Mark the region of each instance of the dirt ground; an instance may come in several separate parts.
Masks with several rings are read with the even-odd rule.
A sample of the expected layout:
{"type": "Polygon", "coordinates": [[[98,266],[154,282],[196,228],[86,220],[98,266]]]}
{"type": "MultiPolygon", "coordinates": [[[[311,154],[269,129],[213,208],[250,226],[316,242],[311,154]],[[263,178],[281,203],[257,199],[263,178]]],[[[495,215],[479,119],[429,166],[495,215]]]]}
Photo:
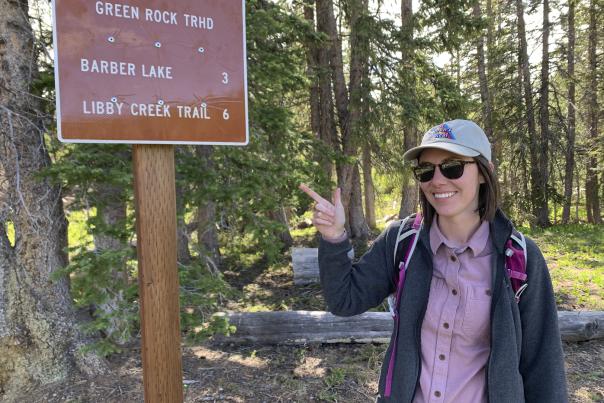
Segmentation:
{"type": "MultiPolygon", "coordinates": [[[[203,345],[184,348],[183,363],[185,402],[297,402],[320,401],[345,402],[372,402],[375,398],[379,368],[385,349],[383,345],[344,345],[272,346],[215,346],[208,343],[203,345]]],[[[126,353],[110,358],[111,374],[93,379],[73,379],[65,382],[38,387],[25,392],[16,402],[143,402],[142,370],[139,349],[133,348],[126,353]]],[[[571,402],[604,402],[604,340],[582,343],[568,343],[564,345],[571,402]]]]}

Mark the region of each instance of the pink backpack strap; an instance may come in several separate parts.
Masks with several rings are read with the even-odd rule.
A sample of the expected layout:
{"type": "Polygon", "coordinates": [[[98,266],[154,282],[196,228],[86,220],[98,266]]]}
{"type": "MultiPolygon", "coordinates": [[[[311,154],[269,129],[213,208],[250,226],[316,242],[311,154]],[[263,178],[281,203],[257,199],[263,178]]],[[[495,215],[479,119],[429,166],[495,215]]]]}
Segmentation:
{"type": "Polygon", "coordinates": [[[506,272],[509,278],[515,294],[515,299],[518,304],[521,295],[528,285],[527,280],[526,268],[527,262],[526,241],[522,233],[519,232],[514,229],[510,238],[506,241],[505,248],[505,260],[506,272]]]}

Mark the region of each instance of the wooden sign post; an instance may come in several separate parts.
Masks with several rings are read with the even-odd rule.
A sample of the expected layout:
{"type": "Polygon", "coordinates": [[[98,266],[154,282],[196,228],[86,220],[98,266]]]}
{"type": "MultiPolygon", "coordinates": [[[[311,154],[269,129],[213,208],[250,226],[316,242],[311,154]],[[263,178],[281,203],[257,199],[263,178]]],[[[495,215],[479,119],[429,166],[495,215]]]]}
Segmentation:
{"type": "Polygon", "coordinates": [[[174,144],[244,145],[248,143],[244,0],[181,0],[177,2],[158,0],[127,0],[118,2],[81,0],[53,0],[55,64],[55,85],[57,97],[57,130],[60,141],[78,143],[132,143],[135,196],[144,389],[146,402],[180,402],[183,398],[179,316],[179,290],[177,266],[174,144]]]}
{"type": "Polygon", "coordinates": [[[145,402],[182,402],[183,398],[179,313],[179,287],[177,267],[174,150],[172,145],[133,145],[134,184],[136,203],[137,249],[139,269],[139,290],[142,338],[141,352],[143,365],[145,402]]]}

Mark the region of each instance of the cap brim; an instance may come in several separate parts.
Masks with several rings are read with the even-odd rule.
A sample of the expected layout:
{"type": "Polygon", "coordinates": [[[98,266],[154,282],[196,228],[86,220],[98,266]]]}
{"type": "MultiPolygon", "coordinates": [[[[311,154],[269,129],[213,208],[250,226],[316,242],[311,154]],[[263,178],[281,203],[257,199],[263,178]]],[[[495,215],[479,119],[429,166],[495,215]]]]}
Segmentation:
{"type": "Polygon", "coordinates": [[[468,157],[474,157],[480,155],[480,153],[470,148],[460,145],[451,143],[443,142],[435,142],[437,143],[428,144],[415,147],[409,150],[403,154],[403,159],[406,161],[410,161],[418,158],[421,152],[425,149],[432,148],[439,149],[452,152],[452,153],[468,157]]]}

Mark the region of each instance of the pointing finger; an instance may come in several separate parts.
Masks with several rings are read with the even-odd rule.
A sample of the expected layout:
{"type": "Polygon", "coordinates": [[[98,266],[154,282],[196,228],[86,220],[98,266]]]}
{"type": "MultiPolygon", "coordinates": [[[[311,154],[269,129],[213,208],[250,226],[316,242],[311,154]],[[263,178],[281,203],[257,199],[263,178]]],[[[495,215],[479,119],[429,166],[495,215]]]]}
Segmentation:
{"type": "Polygon", "coordinates": [[[322,197],[317,193],[305,184],[304,185],[303,183],[299,185],[299,189],[303,191],[318,203],[324,203],[331,204],[327,200],[322,197]]]}

